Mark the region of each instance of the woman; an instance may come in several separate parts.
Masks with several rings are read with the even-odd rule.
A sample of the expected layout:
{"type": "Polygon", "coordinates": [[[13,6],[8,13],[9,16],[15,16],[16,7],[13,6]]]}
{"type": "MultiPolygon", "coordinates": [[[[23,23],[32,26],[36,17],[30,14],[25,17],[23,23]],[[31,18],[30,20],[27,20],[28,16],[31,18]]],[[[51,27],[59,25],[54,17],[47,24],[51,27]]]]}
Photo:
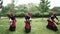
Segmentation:
{"type": "Polygon", "coordinates": [[[31,31],[31,26],[30,25],[31,19],[30,12],[28,12],[27,16],[25,18],[26,22],[25,20],[25,32],[28,33],[31,31]]]}
{"type": "Polygon", "coordinates": [[[11,14],[10,13],[9,18],[13,21],[10,23],[10,27],[9,30],[11,31],[15,31],[16,27],[16,20],[14,15],[12,11],[11,14]]]}
{"type": "Polygon", "coordinates": [[[56,23],[54,20],[56,18],[59,21],[58,18],[56,17],[56,13],[53,13],[53,15],[51,16],[51,18],[48,18],[47,22],[48,21],[48,23],[47,28],[55,31],[59,30],[57,29],[57,26],[55,25],[59,23],[56,23]],[[55,23],[56,23],[56,24],[55,23]]]}

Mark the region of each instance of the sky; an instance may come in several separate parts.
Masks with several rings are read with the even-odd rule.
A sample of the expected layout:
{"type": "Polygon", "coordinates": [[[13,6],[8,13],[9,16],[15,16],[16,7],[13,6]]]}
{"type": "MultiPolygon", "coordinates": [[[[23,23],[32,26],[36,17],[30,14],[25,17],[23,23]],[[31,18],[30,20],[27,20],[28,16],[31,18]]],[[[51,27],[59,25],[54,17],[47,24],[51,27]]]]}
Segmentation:
{"type": "MultiPolygon", "coordinates": [[[[39,4],[40,0],[14,0],[18,2],[15,2],[15,5],[24,4],[32,3],[39,4]]],[[[56,6],[60,7],[60,0],[49,0],[50,2],[50,6],[51,4],[50,8],[54,8],[52,7],[56,6]]],[[[9,3],[11,3],[11,0],[3,0],[3,6],[5,6],[9,3]]]]}

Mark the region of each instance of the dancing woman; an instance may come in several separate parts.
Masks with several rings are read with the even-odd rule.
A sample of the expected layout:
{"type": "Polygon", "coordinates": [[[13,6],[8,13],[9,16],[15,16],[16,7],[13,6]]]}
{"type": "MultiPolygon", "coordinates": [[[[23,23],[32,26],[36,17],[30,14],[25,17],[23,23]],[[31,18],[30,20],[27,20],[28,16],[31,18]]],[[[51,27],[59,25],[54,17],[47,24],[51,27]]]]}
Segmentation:
{"type": "Polygon", "coordinates": [[[31,19],[30,12],[28,12],[26,17],[25,18],[25,32],[28,33],[31,31],[31,24],[30,26],[31,19]]]}
{"type": "Polygon", "coordinates": [[[54,19],[55,19],[55,18],[59,21],[57,17],[56,18],[56,13],[53,13],[53,14],[50,19],[49,17],[47,21],[49,22],[48,23],[47,28],[52,30],[57,31],[58,30],[56,24],[59,24],[57,23],[56,23],[54,19]]]}
{"type": "Polygon", "coordinates": [[[16,27],[16,20],[14,15],[12,11],[11,14],[10,13],[9,17],[11,21],[9,30],[11,31],[15,31],[16,27]]]}

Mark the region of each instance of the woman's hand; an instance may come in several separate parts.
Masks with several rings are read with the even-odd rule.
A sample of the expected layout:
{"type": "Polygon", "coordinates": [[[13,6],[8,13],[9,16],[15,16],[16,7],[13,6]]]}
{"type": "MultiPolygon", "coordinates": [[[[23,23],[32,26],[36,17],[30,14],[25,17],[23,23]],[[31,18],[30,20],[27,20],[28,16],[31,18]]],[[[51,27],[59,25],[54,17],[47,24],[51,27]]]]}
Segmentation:
{"type": "Polygon", "coordinates": [[[55,23],[58,25],[60,24],[59,22],[58,22],[55,23]]]}

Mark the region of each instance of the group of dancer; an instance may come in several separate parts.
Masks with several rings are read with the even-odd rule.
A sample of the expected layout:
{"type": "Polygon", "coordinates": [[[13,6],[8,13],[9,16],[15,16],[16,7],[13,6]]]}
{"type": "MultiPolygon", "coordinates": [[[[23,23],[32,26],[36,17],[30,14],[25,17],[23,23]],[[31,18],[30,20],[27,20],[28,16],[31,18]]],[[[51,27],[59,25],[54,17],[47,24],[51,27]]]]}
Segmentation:
{"type": "MultiPolygon", "coordinates": [[[[29,11],[25,17],[25,32],[28,33],[31,31],[31,26],[30,25],[31,19],[31,15],[30,17],[31,13],[29,11]]],[[[15,31],[16,27],[16,19],[13,12],[11,12],[9,16],[10,23],[10,27],[9,30],[11,31],[15,31]]]]}
{"type": "MultiPolygon", "coordinates": [[[[47,25],[46,27],[49,29],[56,31],[58,30],[57,26],[55,25],[58,24],[58,23],[54,21],[55,18],[59,21],[57,17],[56,18],[56,13],[53,13],[51,17],[47,19],[48,24],[47,25]]],[[[31,31],[31,27],[30,22],[32,21],[31,18],[31,13],[29,11],[25,17],[25,32],[28,33],[31,31]]],[[[11,14],[9,16],[10,22],[10,26],[9,30],[11,31],[15,31],[16,27],[16,19],[13,12],[11,12],[11,14]]]]}

